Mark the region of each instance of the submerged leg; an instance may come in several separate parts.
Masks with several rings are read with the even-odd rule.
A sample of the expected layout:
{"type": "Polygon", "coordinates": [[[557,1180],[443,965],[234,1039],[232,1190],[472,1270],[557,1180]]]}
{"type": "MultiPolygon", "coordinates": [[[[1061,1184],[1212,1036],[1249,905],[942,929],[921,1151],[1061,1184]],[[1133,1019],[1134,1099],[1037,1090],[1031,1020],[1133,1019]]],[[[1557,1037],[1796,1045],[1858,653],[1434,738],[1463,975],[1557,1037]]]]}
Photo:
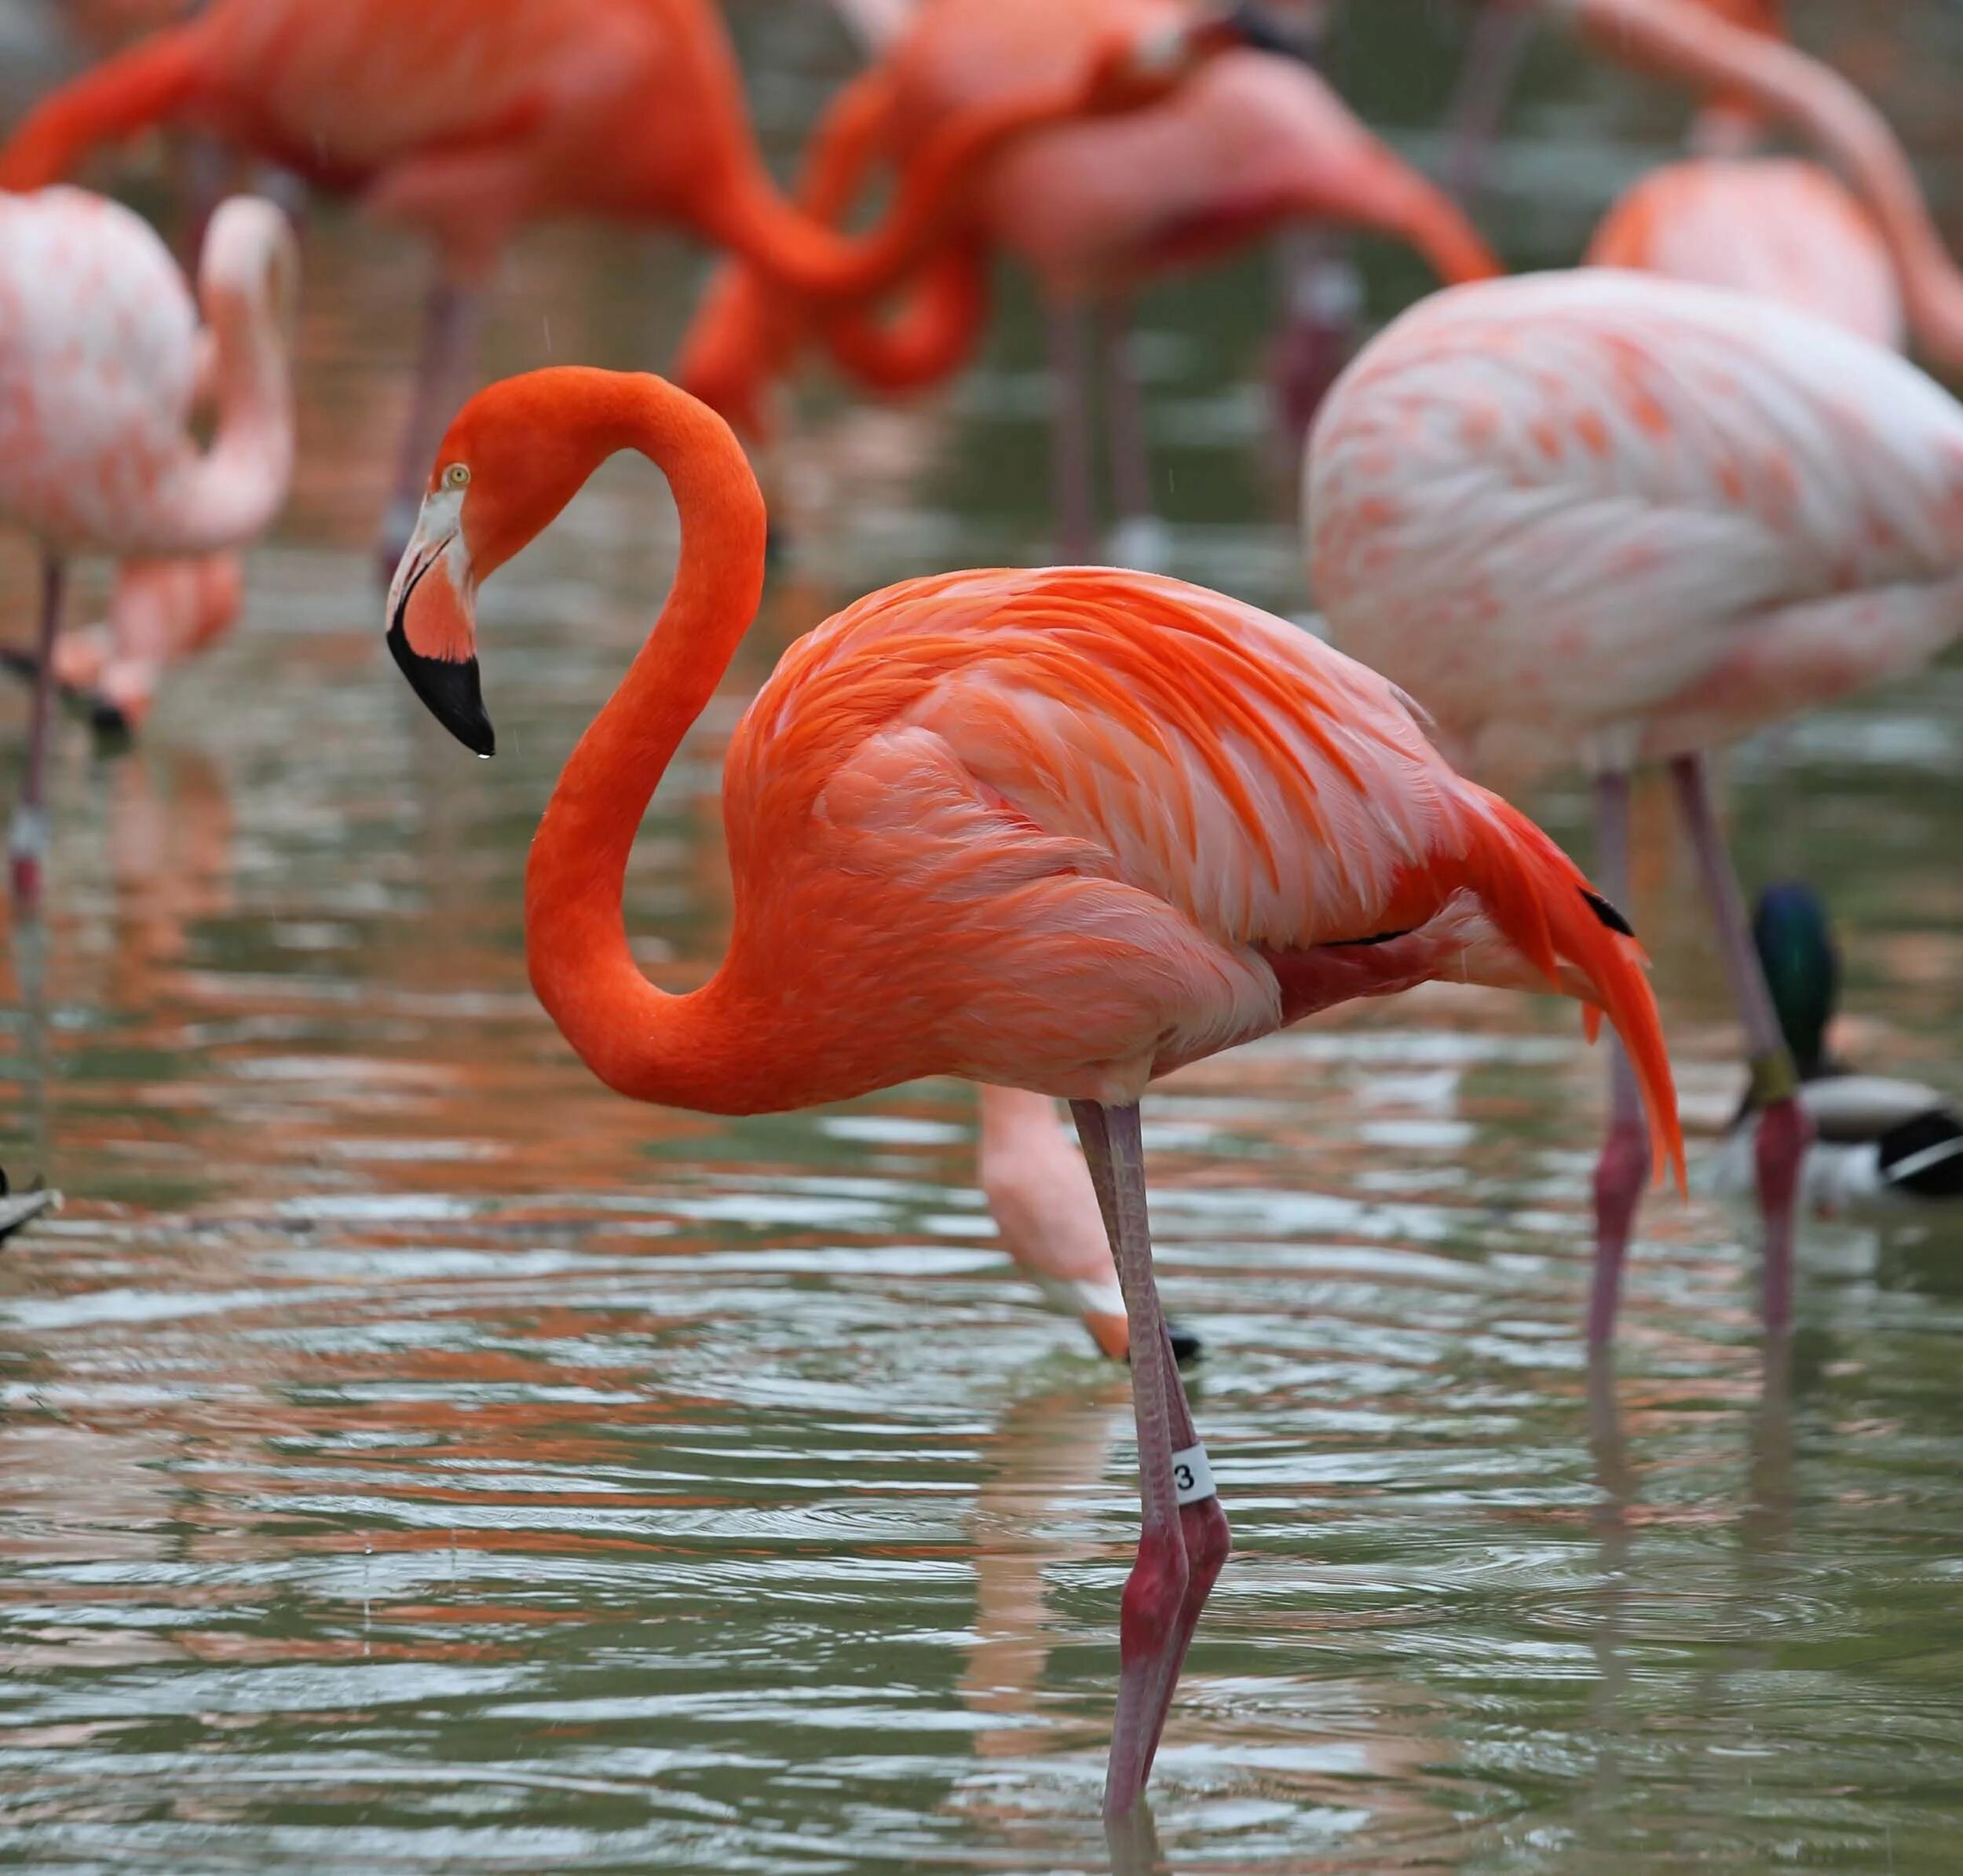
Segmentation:
{"type": "Polygon", "coordinates": [[[1789,1329],[1792,1313],[1793,1242],[1800,1170],[1813,1134],[1811,1123],[1797,1098],[1798,1077],[1751,939],[1745,905],[1716,812],[1704,759],[1698,755],[1676,758],[1670,766],[1681,814],[1691,841],[1732,994],[1745,1027],[1756,1103],[1761,1110],[1756,1146],[1756,1189],[1764,1229],[1763,1310],[1767,1331],[1777,1334],[1789,1329]]]}
{"type": "MultiPolygon", "coordinates": [[[[1588,1325],[1589,1346],[1597,1349],[1613,1339],[1629,1240],[1651,1168],[1649,1136],[1633,1067],[1619,1037],[1610,1037],[1610,1119],[1595,1176],[1596,1248],[1588,1325]]],[[[1599,887],[1612,902],[1625,911],[1629,890],[1630,777],[1627,771],[1610,771],[1596,777],[1597,837],[1596,876],[1599,887]]]]}
{"type": "Polygon", "coordinates": [[[46,796],[46,773],[51,733],[54,684],[54,649],[60,626],[66,572],[65,562],[50,552],[42,560],[42,612],[31,696],[28,741],[21,797],[10,831],[9,847],[12,890],[16,909],[27,916],[38,914],[49,833],[46,796]]]}
{"type": "Polygon", "coordinates": [[[483,294],[479,289],[440,280],[431,291],[426,309],[422,345],[397,472],[375,548],[378,573],[384,583],[391,580],[413,531],[435,453],[449,422],[467,393],[474,366],[483,315],[483,294]]]}
{"type": "Polygon", "coordinates": [[[1051,458],[1056,556],[1058,564],[1082,564],[1092,558],[1094,525],[1089,426],[1089,400],[1084,316],[1080,308],[1071,302],[1051,302],[1047,314],[1052,424],[1051,458]]]}
{"type": "Polygon", "coordinates": [[[1153,510],[1150,452],[1142,397],[1138,376],[1129,306],[1122,299],[1106,298],[1098,308],[1098,337],[1102,355],[1108,447],[1113,499],[1114,526],[1108,544],[1113,564],[1147,572],[1160,571],[1168,558],[1166,531],[1153,510]]]}
{"type": "Polygon", "coordinates": [[[1072,1107],[1104,1216],[1127,1311],[1132,1355],[1132,1384],[1139,1461],[1142,1527],[1137,1557],[1124,1593],[1120,1622],[1120,1680],[1104,1800],[1106,1819],[1122,1817],[1134,1808],[1144,1791],[1188,1644],[1207,1598],[1230,1552],[1230,1534],[1191,1418],[1162,1315],[1152,1263],[1139,1110],[1135,1105],[1116,1108],[1075,1101],[1072,1107]]]}

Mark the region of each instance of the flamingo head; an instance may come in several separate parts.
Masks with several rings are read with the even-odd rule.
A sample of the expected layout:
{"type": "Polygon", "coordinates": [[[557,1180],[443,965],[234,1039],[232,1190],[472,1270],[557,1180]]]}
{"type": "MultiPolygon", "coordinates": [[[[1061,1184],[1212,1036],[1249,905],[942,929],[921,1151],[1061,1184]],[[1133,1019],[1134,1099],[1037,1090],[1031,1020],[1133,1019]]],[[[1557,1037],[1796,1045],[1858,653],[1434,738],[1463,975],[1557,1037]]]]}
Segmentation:
{"type": "Polygon", "coordinates": [[[478,587],[554,521],[601,461],[623,441],[605,426],[583,430],[562,422],[565,404],[583,390],[613,385],[612,375],[562,367],[508,378],[479,391],[455,418],[437,452],[414,532],[393,579],[387,604],[387,643],[417,697],[445,728],[481,758],[495,753],[495,732],[483,703],[477,649],[476,603],[478,587]]]}
{"type": "Polygon", "coordinates": [[[411,688],[438,722],[480,757],[495,753],[495,731],[484,707],[476,649],[475,602],[478,577],[465,532],[464,510],[473,473],[467,462],[441,459],[422,505],[415,529],[392,581],[387,609],[389,648],[411,688]]]}

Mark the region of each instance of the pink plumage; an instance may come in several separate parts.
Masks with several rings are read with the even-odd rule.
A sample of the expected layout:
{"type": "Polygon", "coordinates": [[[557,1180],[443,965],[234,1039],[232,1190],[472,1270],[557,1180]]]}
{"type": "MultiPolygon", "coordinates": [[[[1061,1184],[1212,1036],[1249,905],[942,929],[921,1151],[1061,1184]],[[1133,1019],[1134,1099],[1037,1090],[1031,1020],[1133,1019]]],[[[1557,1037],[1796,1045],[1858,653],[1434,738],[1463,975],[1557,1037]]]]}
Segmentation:
{"type": "Polygon", "coordinates": [[[1433,297],[1392,325],[1355,363],[1327,404],[1311,438],[1305,496],[1311,580],[1340,643],[1417,695],[1457,744],[1489,764],[1592,758],[1607,766],[1694,750],[1918,665],[1963,628],[1963,406],[1895,353],[1774,303],[1633,272],[1598,269],[1470,286],[1433,297]]]}
{"type": "Polygon", "coordinates": [[[213,637],[236,608],[237,571],[229,565],[185,564],[240,545],[266,528],[283,505],[293,466],[294,426],[285,337],[298,264],[285,218],[269,203],[241,198],[220,205],[207,232],[199,279],[204,326],[182,275],[156,234],[129,210],[83,191],[61,187],[24,195],[0,193],[0,519],[23,527],[41,543],[47,571],[27,779],[12,841],[15,887],[24,902],[37,898],[46,836],[42,783],[64,560],[75,552],[103,552],[124,561],[107,646],[80,646],[65,660],[71,676],[86,671],[100,682],[96,706],[126,720],[145,707],[164,660],[213,637]],[[198,404],[208,400],[216,411],[211,445],[202,448],[191,426],[198,404]]]}
{"type": "Polygon", "coordinates": [[[1789,159],[1701,157],[1669,164],[1642,178],[1622,196],[1596,230],[1587,257],[1594,264],[1639,269],[1712,286],[1767,295],[1833,321],[1875,344],[1902,349],[1907,338],[1903,298],[1894,265],[1871,217],[1844,184],[1817,164],[1789,159]]]}
{"type": "Polygon", "coordinates": [[[26,196],[0,195],[0,513],[53,550],[151,554],[199,553],[236,545],[264,530],[282,506],[292,466],[292,419],[281,324],[295,263],[283,216],[270,204],[241,198],[221,207],[208,235],[199,285],[210,335],[218,426],[214,447],[202,450],[189,428],[200,368],[199,314],[181,273],[154,231],[127,209],[83,191],[60,187],[26,196]]]}

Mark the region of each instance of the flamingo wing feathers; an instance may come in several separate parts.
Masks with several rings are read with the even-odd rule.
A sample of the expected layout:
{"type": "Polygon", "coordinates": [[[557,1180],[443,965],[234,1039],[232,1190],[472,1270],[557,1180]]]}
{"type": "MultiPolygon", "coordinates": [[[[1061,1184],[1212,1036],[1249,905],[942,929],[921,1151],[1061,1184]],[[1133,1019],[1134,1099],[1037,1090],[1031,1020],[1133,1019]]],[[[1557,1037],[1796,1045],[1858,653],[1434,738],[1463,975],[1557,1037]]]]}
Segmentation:
{"type": "Polygon", "coordinates": [[[1502,803],[1453,773],[1393,686],[1285,623],[1183,582],[1103,569],[976,571],[908,583],[868,597],[795,646],[753,706],[731,750],[724,794],[740,902],[819,904],[850,928],[826,940],[828,956],[879,955],[888,1002],[915,953],[937,951],[934,970],[960,971],[964,1011],[982,1013],[943,1069],[1061,1093],[1083,1087],[1062,1064],[1073,1050],[1154,1074],[1354,996],[1384,993],[1437,975],[1569,989],[1607,1010],[1645,1066],[1665,1157],[1675,1152],[1667,1070],[1637,948],[1551,842],[1502,803]],[[1014,1052],[1040,1027],[1040,1059],[1014,1052]]]}
{"type": "Polygon", "coordinates": [[[1687,690],[1735,653],[1742,634],[1779,615],[1848,595],[1946,590],[1963,554],[1963,409],[1907,362],[1821,321],[1764,301],[1644,276],[1597,269],[1449,289],[1399,320],[1361,355],[1324,407],[1312,437],[1305,496],[1315,593],[1343,644],[1406,685],[1453,730],[1501,719],[1584,726],[1639,715],[1687,690]]]}
{"type": "Polygon", "coordinates": [[[168,251],[149,226],[129,210],[82,191],[63,188],[24,196],[0,195],[0,512],[49,540],[67,544],[153,545],[144,528],[159,492],[188,452],[184,431],[193,397],[198,325],[190,291],[168,251]]]}

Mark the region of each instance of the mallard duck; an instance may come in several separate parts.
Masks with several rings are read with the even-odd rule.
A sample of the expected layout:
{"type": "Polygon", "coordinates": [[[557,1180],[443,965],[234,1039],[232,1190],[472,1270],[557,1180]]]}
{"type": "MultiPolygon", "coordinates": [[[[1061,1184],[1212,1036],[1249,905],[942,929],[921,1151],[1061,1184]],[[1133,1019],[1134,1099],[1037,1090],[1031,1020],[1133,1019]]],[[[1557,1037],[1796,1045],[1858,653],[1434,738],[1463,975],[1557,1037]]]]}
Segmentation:
{"type": "MultiPolygon", "coordinates": [[[[1917,1082],[1859,1073],[1831,1054],[1827,1037],[1837,1005],[1841,966],[1824,905],[1809,885],[1792,882],[1766,889],[1755,907],[1752,932],[1781,1026],[1801,1080],[1800,1099],[1816,1131],[1803,1172],[1803,1196],[1808,1211],[1830,1218],[1859,1211],[1916,1206],[1963,1199],[1963,1114],[1942,1091],[1917,1082]]],[[[1720,1195],[1745,1197],[1752,1191],[1757,1103],[1749,1091],[1717,1157],[1711,1183],[1720,1195]]]]}
{"type": "Polygon", "coordinates": [[[5,1170],[0,1168],[0,1243],[4,1242],[45,1212],[60,1207],[60,1194],[38,1183],[24,1192],[13,1194],[5,1170]]]}

